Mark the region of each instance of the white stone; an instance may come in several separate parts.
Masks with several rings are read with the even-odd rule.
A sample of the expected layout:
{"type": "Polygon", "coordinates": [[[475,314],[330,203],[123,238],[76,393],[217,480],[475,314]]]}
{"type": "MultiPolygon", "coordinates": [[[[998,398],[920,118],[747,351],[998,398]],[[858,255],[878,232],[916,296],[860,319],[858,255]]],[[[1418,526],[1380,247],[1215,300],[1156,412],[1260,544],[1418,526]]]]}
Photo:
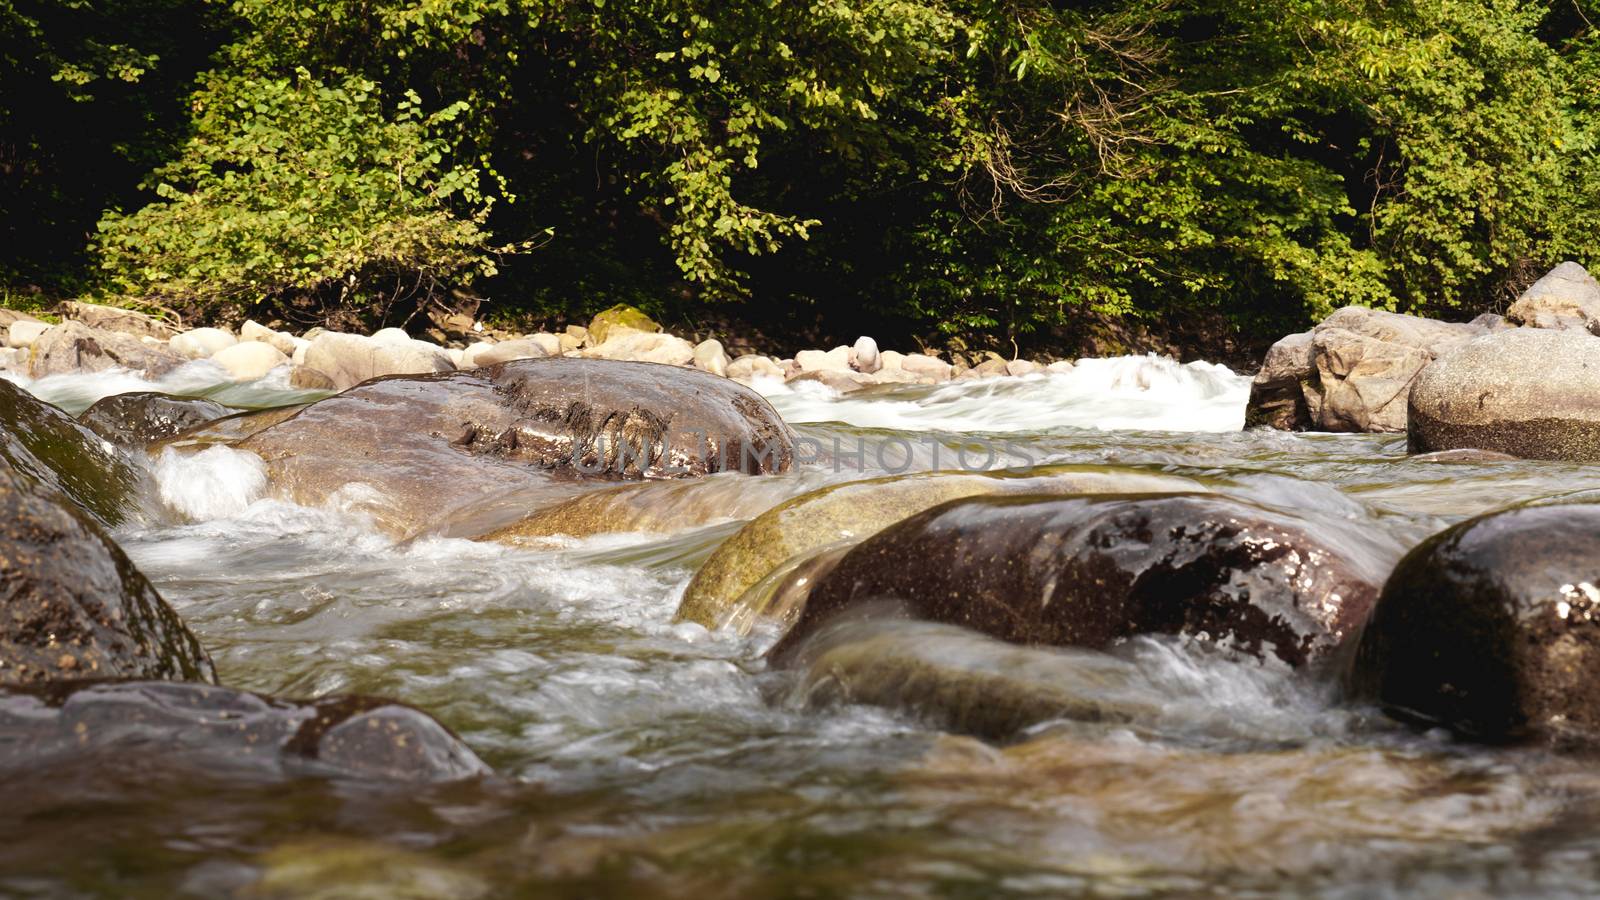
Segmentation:
{"type": "Polygon", "coordinates": [[[247,320],[241,327],[239,333],[241,341],[257,341],[266,343],[288,356],[293,356],[301,339],[285,333],[276,331],[251,320],[247,320]]]}
{"type": "Polygon", "coordinates": [[[1040,365],[1029,360],[1017,359],[1008,362],[1005,367],[1006,374],[1012,376],[1020,376],[1034,373],[1040,370],[1040,365]]]}
{"type": "Polygon", "coordinates": [[[658,363],[672,365],[689,365],[694,359],[694,346],[684,339],[668,334],[619,329],[603,343],[584,352],[584,357],[658,363]]]}
{"type": "Polygon", "coordinates": [[[950,364],[936,357],[918,354],[905,356],[901,361],[901,368],[905,371],[922,378],[930,378],[935,382],[948,381],[953,373],[950,364]]]}
{"type": "Polygon", "coordinates": [[[897,371],[903,369],[903,362],[905,355],[897,351],[890,350],[886,351],[881,351],[879,357],[880,367],[880,371],[897,371]]]}
{"type": "Polygon", "coordinates": [[[393,346],[407,346],[413,339],[403,329],[391,327],[378,330],[370,338],[377,342],[393,346]]]}
{"type": "Polygon", "coordinates": [[[312,342],[305,355],[304,366],[327,375],[334,385],[334,389],[341,391],[374,377],[395,374],[422,374],[451,371],[455,368],[448,354],[441,349],[425,342],[407,340],[404,344],[380,342],[360,335],[324,332],[312,342]]]}
{"type": "Polygon", "coordinates": [[[305,359],[312,344],[312,340],[307,340],[303,338],[295,338],[294,351],[290,354],[292,363],[296,366],[304,365],[305,359]]]}
{"type": "Polygon", "coordinates": [[[728,373],[729,359],[721,342],[715,339],[708,339],[695,346],[693,352],[694,365],[701,370],[720,376],[726,377],[728,373]]]}
{"type": "Polygon", "coordinates": [[[465,355],[464,350],[457,348],[450,348],[446,351],[452,362],[458,369],[464,367],[465,355]]]}
{"type": "Polygon", "coordinates": [[[527,338],[521,338],[495,344],[485,349],[480,350],[473,354],[473,361],[476,366],[483,366],[516,360],[544,358],[548,355],[539,343],[527,338]]]}
{"type": "Polygon", "coordinates": [[[231,333],[218,328],[197,328],[180,334],[170,339],[169,346],[174,352],[191,359],[209,358],[217,352],[238,342],[231,333]]]}
{"type": "Polygon", "coordinates": [[[544,352],[546,356],[559,356],[565,349],[561,337],[553,334],[540,332],[526,335],[525,339],[535,342],[544,352]]]}
{"type": "Polygon", "coordinates": [[[225,369],[233,379],[242,381],[260,379],[273,369],[289,362],[289,357],[268,343],[260,341],[243,341],[222,349],[211,356],[210,360],[225,369]]]}
{"type": "Polygon", "coordinates": [[[794,360],[801,372],[828,371],[845,372],[851,371],[850,362],[850,348],[841,346],[829,351],[806,350],[796,353],[794,360]]]}
{"type": "Polygon", "coordinates": [[[858,371],[865,373],[876,373],[881,367],[880,355],[877,343],[873,338],[866,336],[860,336],[851,349],[850,358],[852,366],[858,371]]]}
{"type": "Polygon", "coordinates": [[[477,361],[477,355],[490,349],[494,346],[494,341],[477,341],[467,347],[463,352],[463,359],[460,365],[461,368],[474,368],[482,364],[477,361]]]}
{"type": "Polygon", "coordinates": [[[1056,373],[1072,372],[1075,367],[1071,361],[1061,360],[1050,364],[1046,367],[1049,372],[1056,373]]]}
{"type": "Polygon", "coordinates": [[[38,321],[20,320],[12,323],[9,327],[6,345],[11,348],[26,348],[31,346],[37,338],[51,327],[48,323],[38,321]]]}
{"type": "Polygon", "coordinates": [[[742,356],[732,361],[727,368],[727,377],[747,384],[758,377],[782,379],[785,374],[784,368],[774,360],[765,356],[752,354],[742,356]]]}

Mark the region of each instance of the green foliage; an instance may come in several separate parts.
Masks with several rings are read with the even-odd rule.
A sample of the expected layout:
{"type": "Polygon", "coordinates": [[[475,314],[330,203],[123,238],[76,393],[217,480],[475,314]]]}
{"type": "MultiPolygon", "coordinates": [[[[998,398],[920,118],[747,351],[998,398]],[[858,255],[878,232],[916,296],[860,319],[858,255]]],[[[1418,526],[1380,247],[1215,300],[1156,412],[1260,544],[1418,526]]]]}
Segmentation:
{"type": "Polygon", "coordinates": [[[495,270],[481,223],[492,201],[482,191],[478,169],[451,160],[451,126],[467,109],[459,103],[425,114],[415,93],[408,93],[387,112],[375,83],[352,76],[328,85],[302,70],[292,79],[213,77],[195,97],[195,132],[178,159],[155,172],[150,185],[161,199],[129,215],[111,213],[101,222],[100,255],[115,287],[128,293],[189,301],[227,299],[249,303],[300,296],[327,298],[339,304],[404,299],[431,294],[495,270]]]}
{"type": "MultiPolygon", "coordinates": [[[[1600,107],[1600,50],[1584,4],[1509,0],[1106,0],[1078,5],[1029,0],[527,0],[232,0],[225,8],[236,37],[213,57],[182,115],[160,131],[185,135],[149,172],[143,209],[108,191],[97,249],[105,284],[121,294],[379,306],[462,288],[485,292],[503,308],[589,312],[621,301],[684,316],[707,304],[742,302],[747,316],[934,332],[1048,333],[1085,312],[1152,317],[1214,309],[1242,322],[1295,322],[1352,303],[1432,313],[1492,308],[1560,258],[1600,263],[1595,124],[1600,107]],[[537,252],[503,257],[496,250],[550,232],[553,240],[537,252]]],[[[72,45],[47,65],[65,93],[172,65],[142,43],[55,37],[62,26],[4,8],[0,20],[20,45],[72,45]]]]}

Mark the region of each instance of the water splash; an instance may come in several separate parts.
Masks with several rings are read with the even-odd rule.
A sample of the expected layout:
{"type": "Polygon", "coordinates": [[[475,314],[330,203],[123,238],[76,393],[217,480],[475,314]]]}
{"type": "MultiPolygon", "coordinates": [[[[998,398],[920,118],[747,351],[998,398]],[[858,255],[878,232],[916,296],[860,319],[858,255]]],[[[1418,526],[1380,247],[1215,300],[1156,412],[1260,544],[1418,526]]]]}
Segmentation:
{"type": "Polygon", "coordinates": [[[195,360],[182,365],[156,379],[147,379],[126,369],[114,368],[98,372],[82,372],[46,376],[35,380],[16,373],[0,373],[3,377],[72,415],[77,415],[99,400],[109,396],[137,392],[155,392],[179,396],[202,397],[236,408],[268,408],[307,402],[327,396],[329,392],[300,390],[290,386],[288,366],[279,366],[258,380],[235,382],[222,367],[209,360],[195,360]]]}
{"type": "Polygon", "coordinates": [[[767,397],[788,423],[842,422],[856,427],[949,432],[1037,432],[1063,428],[1195,432],[1234,432],[1243,428],[1250,380],[1220,365],[1202,362],[1183,364],[1153,355],[1080,360],[1070,372],[952,382],[931,387],[893,388],[888,393],[870,390],[842,396],[820,383],[757,381],[753,386],[767,397]]]}
{"type": "Polygon", "coordinates": [[[267,488],[266,463],[256,454],[218,445],[194,454],[181,454],[170,448],[163,450],[154,466],[159,498],[166,508],[191,521],[204,521],[237,515],[262,496],[267,488]]]}

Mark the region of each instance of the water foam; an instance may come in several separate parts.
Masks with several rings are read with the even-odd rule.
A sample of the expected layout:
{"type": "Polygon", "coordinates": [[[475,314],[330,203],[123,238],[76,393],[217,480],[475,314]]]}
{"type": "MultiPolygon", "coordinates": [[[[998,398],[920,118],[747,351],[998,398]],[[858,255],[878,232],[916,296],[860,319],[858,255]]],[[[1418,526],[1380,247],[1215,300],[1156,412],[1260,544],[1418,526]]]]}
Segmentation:
{"type": "Polygon", "coordinates": [[[12,372],[1,375],[41,399],[75,416],[104,397],[133,392],[154,392],[182,396],[205,397],[225,405],[242,408],[265,408],[304,402],[324,396],[329,392],[297,390],[290,385],[288,365],[280,366],[259,379],[241,382],[233,380],[223,368],[210,360],[196,360],[184,364],[156,379],[147,379],[124,368],[113,368],[97,372],[77,372],[32,379],[12,372]]]}
{"type": "Polygon", "coordinates": [[[1181,363],[1151,355],[1080,360],[1071,372],[962,381],[929,387],[915,387],[841,395],[816,381],[787,384],[759,380],[755,385],[789,423],[839,422],[858,427],[924,431],[1002,433],[1046,431],[1061,428],[1195,432],[1234,432],[1243,428],[1250,380],[1221,365],[1202,362],[1181,363]]]}
{"type": "Polygon", "coordinates": [[[170,448],[164,450],[153,467],[161,501],[167,508],[190,521],[205,521],[237,515],[263,495],[267,486],[266,463],[256,454],[223,446],[214,446],[198,453],[182,455],[170,448]]]}

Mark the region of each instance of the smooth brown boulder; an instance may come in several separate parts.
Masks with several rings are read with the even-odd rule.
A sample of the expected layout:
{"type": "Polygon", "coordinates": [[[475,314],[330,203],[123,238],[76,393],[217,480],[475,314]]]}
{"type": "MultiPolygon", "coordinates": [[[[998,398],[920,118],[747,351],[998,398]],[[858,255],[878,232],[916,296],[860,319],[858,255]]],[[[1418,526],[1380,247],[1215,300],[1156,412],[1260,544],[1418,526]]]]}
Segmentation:
{"type": "Polygon", "coordinates": [[[462,741],[425,713],[403,704],[378,698],[334,696],[311,701],[287,701],[210,685],[138,681],[107,684],[55,685],[33,689],[0,691],[0,770],[108,760],[124,766],[136,759],[141,767],[194,765],[213,775],[219,770],[265,770],[272,774],[336,776],[424,782],[459,780],[487,775],[491,771],[462,741]]]}
{"type": "Polygon", "coordinates": [[[185,358],[169,350],[165,344],[152,344],[126,333],[95,329],[77,321],[67,321],[46,331],[36,339],[30,350],[29,375],[38,378],[53,375],[103,371],[114,368],[124,368],[148,378],[156,378],[186,362],[185,358]]]}
{"type": "Polygon", "coordinates": [[[946,503],[892,526],[858,545],[818,582],[797,625],[768,654],[775,666],[804,665],[808,639],[841,615],[885,605],[913,619],[959,625],[1016,644],[1102,648],[1129,637],[1147,634],[1183,634],[1257,656],[1272,655],[1296,667],[1328,658],[1360,627],[1378,591],[1374,577],[1311,534],[1305,523],[1237,500],[1211,495],[1113,495],[1097,497],[973,497],[946,503]]]}
{"type": "Polygon", "coordinates": [[[112,525],[121,523],[130,509],[140,480],[137,471],[106,441],[59,409],[40,400],[9,381],[0,378],[0,464],[8,464],[12,470],[30,482],[60,493],[99,522],[112,525]]]}
{"type": "MultiPolygon", "coordinates": [[[[518,361],[461,372],[380,378],[310,405],[281,423],[260,430],[235,445],[264,457],[272,485],[298,502],[314,506],[363,484],[376,490],[372,511],[381,526],[404,536],[446,519],[460,522],[470,507],[506,502],[518,492],[548,486],[552,480],[627,480],[698,476],[727,470],[756,474],[786,471],[792,463],[792,434],[763,398],[736,383],[697,370],[640,363],[555,358],[518,361]]],[[[485,531],[526,516],[527,505],[513,506],[502,521],[481,521],[485,531]]]]}
{"type": "Polygon", "coordinates": [[[120,549],[89,516],[56,491],[20,473],[4,460],[0,460],[0,684],[32,684],[64,680],[123,678],[215,680],[215,670],[199,642],[120,549]]]}
{"type": "Polygon", "coordinates": [[[233,414],[234,410],[215,402],[201,398],[181,397],[154,392],[133,392],[106,397],[94,403],[79,416],[79,422],[105,439],[122,447],[140,449],[208,422],[233,414]]]}
{"type": "Polygon", "coordinates": [[[1504,453],[1520,458],[1572,461],[1600,461],[1600,339],[1582,331],[1521,328],[1497,332],[1474,340],[1441,357],[1421,374],[1412,388],[1409,405],[1408,444],[1411,453],[1466,449],[1504,453]]]}
{"type": "Polygon", "coordinates": [[[1407,395],[1414,378],[1441,353],[1489,330],[1481,324],[1448,323],[1360,307],[1340,308],[1307,334],[1287,336],[1272,347],[1254,381],[1246,416],[1246,425],[1265,425],[1282,429],[1339,432],[1402,432],[1406,430],[1407,395]]]}
{"type": "Polygon", "coordinates": [[[1359,645],[1350,685],[1356,695],[1375,698],[1398,717],[1446,727],[1471,738],[1489,741],[1536,739],[1593,743],[1600,737],[1600,546],[1600,504],[1563,504],[1517,507],[1466,521],[1428,539],[1404,558],[1389,577],[1359,645]]]}

